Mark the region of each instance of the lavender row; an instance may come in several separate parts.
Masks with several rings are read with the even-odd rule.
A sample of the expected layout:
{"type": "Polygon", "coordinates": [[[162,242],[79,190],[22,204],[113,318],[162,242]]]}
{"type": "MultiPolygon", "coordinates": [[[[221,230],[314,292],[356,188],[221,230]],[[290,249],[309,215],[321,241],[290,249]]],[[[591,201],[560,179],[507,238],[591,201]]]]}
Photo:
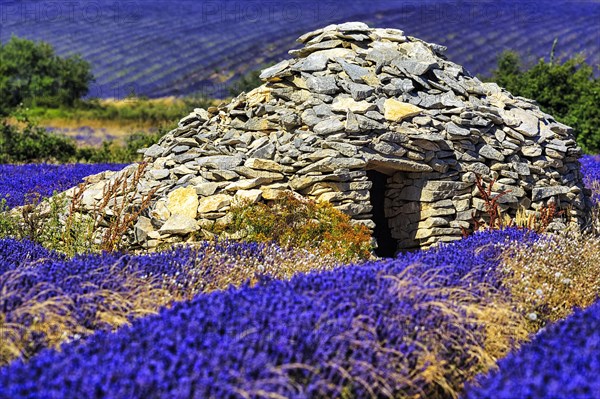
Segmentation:
{"type": "Polygon", "coordinates": [[[512,48],[528,56],[527,61],[534,63],[541,57],[547,57],[555,37],[560,38],[558,52],[573,54],[588,50],[589,64],[598,64],[598,27],[596,23],[600,9],[595,2],[579,2],[576,7],[566,1],[542,2],[470,2],[450,5],[438,0],[419,2],[366,2],[355,0],[344,1],[344,8],[334,1],[257,1],[199,2],[179,1],[130,2],[126,7],[110,1],[95,2],[93,8],[76,2],[69,7],[52,7],[42,0],[25,3],[13,2],[3,10],[3,40],[7,40],[11,34],[50,42],[60,55],[79,53],[92,64],[97,81],[90,95],[103,98],[112,97],[123,98],[133,91],[138,95],[161,96],[195,93],[228,95],[226,84],[221,83],[232,72],[245,72],[257,68],[263,63],[281,59],[300,34],[328,24],[357,20],[403,29],[418,37],[445,45],[455,52],[448,55],[456,62],[465,66],[474,74],[488,74],[495,67],[496,57],[503,49],[512,48]]]}
{"type": "Polygon", "coordinates": [[[595,180],[600,181],[600,155],[585,155],[579,159],[582,167],[582,171],[587,181],[591,181],[595,180]]]}
{"type": "MultiPolygon", "coordinates": [[[[183,293],[192,291],[197,284],[210,284],[199,272],[209,273],[205,270],[197,270],[206,258],[223,261],[219,266],[224,274],[240,259],[252,259],[258,264],[268,263],[269,252],[280,250],[276,247],[270,247],[263,244],[226,242],[220,243],[203,242],[197,247],[178,247],[172,250],[144,255],[121,254],[117,252],[76,256],[69,258],[29,241],[20,241],[12,239],[0,239],[0,277],[13,272],[12,285],[24,290],[37,286],[50,286],[54,289],[44,292],[35,291],[31,293],[39,301],[44,301],[60,293],[68,295],[74,298],[83,293],[89,293],[91,285],[102,286],[102,289],[123,289],[126,285],[127,279],[132,276],[150,280],[160,280],[160,285],[171,290],[177,289],[183,293]]],[[[5,294],[0,300],[0,309],[7,313],[29,298],[21,296],[19,301],[8,304],[11,298],[5,294]]]]}
{"type": "Polygon", "coordinates": [[[600,392],[600,321],[600,300],[585,310],[578,310],[569,317],[548,327],[537,335],[535,339],[499,362],[499,371],[479,377],[467,390],[464,399],[494,398],[501,399],[523,398],[548,399],[561,398],[584,399],[596,398],[600,392]]]}
{"type": "MultiPolygon", "coordinates": [[[[66,397],[115,398],[217,397],[357,397],[389,397],[421,395],[436,397],[460,390],[464,380],[485,366],[486,322],[473,316],[473,311],[500,299],[489,287],[501,288],[496,270],[501,250],[512,242],[537,240],[537,236],[522,231],[507,230],[477,234],[457,243],[391,260],[346,267],[331,271],[298,275],[287,281],[265,281],[257,286],[199,295],[190,301],[178,303],[157,315],[139,319],[114,333],[97,333],[83,344],[67,343],[59,351],[45,351],[28,362],[16,361],[0,370],[0,397],[21,398],[66,397]]],[[[502,328],[510,335],[510,320],[503,320],[502,328]]]]}
{"type": "Polygon", "coordinates": [[[0,199],[6,198],[7,204],[10,207],[22,205],[28,200],[39,194],[43,197],[51,196],[54,191],[63,191],[80,183],[84,177],[104,171],[109,170],[115,171],[122,169],[126,165],[120,164],[73,164],[65,165],[43,164],[32,164],[20,165],[0,164],[0,199]]]}
{"type": "Polygon", "coordinates": [[[136,318],[155,312],[162,306],[167,306],[176,301],[188,299],[197,294],[226,288],[231,285],[238,286],[246,282],[256,282],[268,277],[284,279],[303,271],[332,269],[338,265],[334,258],[320,257],[302,251],[284,250],[274,245],[251,243],[206,242],[191,247],[181,247],[165,252],[146,255],[128,255],[116,253],[77,256],[71,259],[27,241],[5,239],[0,241],[0,319],[13,328],[0,331],[0,366],[19,358],[28,358],[47,347],[55,347],[63,342],[84,337],[98,330],[110,331],[136,318]]]}
{"type": "Polygon", "coordinates": [[[596,203],[600,204],[600,155],[591,156],[593,155],[585,155],[580,159],[581,165],[581,170],[584,176],[586,186],[592,190],[592,200],[596,203]]]}

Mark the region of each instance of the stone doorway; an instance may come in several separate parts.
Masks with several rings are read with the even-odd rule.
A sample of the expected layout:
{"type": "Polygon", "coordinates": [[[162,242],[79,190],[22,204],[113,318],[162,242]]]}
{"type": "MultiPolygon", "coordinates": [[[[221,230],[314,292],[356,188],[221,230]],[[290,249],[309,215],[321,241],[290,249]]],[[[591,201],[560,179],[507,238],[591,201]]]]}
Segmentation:
{"type": "Polygon", "coordinates": [[[386,196],[388,176],[375,170],[367,170],[367,176],[372,185],[369,191],[372,208],[372,219],[375,224],[373,231],[373,237],[377,240],[378,247],[375,251],[375,254],[380,257],[394,257],[398,247],[398,242],[393,236],[388,217],[386,215],[386,196]]]}

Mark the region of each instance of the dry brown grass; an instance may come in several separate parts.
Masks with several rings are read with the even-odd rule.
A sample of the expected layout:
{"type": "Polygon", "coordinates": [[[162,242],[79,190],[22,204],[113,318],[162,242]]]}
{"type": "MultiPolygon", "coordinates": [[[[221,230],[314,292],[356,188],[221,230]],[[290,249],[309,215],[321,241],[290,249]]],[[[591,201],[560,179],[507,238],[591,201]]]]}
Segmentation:
{"type": "Polygon", "coordinates": [[[56,347],[71,336],[71,334],[83,333],[82,328],[77,324],[70,311],[73,306],[73,300],[55,288],[48,285],[37,284],[25,290],[20,283],[24,274],[20,271],[8,271],[0,276],[0,296],[4,303],[18,304],[11,309],[0,311],[0,366],[4,365],[17,358],[28,358],[37,352],[41,347],[56,347]]]}
{"type": "Polygon", "coordinates": [[[155,313],[162,307],[167,306],[178,300],[176,293],[160,287],[161,283],[158,277],[150,278],[143,276],[139,273],[128,273],[124,279],[121,262],[117,262],[108,268],[101,270],[105,282],[88,284],[89,293],[81,296],[94,300],[87,302],[93,306],[96,314],[96,322],[98,328],[113,330],[128,324],[133,319],[155,313]],[[111,281],[119,281],[118,289],[112,289],[101,288],[106,284],[110,285],[111,281]]]}
{"type": "Polygon", "coordinates": [[[123,237],[125,233],[135,222],[143,211],[149,207],[152,199],[159,187],[155,187],[141,197],[139,204],[134,205],[132,200],[138,196],[140,188],[140,183],[148,163],[139,163],[132,173],[125,173],[119,174],[115,180],[108,183],[104,189],[102,202],[96,206],[93,212],[96,223],[94,230],[103,222],[105,222],[110,211],[110,217],[105,232],[102,237],[101,242],[100,249],[104,251],[112,251],[117,249],[121,249],[123,237]]]}
{"type": "Polygon", "coordinates": [[[527,317],[529,330],[535,332],[548,323],[567,317],[575,307],[584,308],[592,304],[600,294],[600,237],[594,235],[569,232],[539,240],[532,245],[518,245],[507,249],[503,257],[503,270],[506,274],[505,283],[515,300],[519,312],[527,317]]]}
{"type": "Polygon", "coordinates": [[[63,293],[59,287],[48,284],[38,284],[24,291],[21,282],[27,270],[8,271],[0,276],[0,295],[2,302],[16,304],[4,312],[0,311],[0,367],[18,358],[28,359],[44,348],[58,349],[62,343],[78,337],[84,337],[99,329],[111,331],[129,323],[133,319],[157,312],[160,308],[171,304],[178,299],[174,293],[160,287],[158,279],[145,277],[136,272],[123,276],[122,263],[118,262],[113,265],[99,268],[98,273],[104,278],[96,282],[87,282],[84,286],[86,293],[80,294],[76,304],[72,297],[63,293]],[[81,320],[81,314],[93,315],[91,320],[81,320]],[[83,321],[89,328],[84,327],[83,321]]]}
{"type": "MultiPolygon", "coordinates": [[[[80,184],[71,192],[63,223],[58,218],[56,223],[48,228],[59,231],[60,240],[55,242],[47,240],[41,237],[29,236],[34,240],[49,248],[62,252],[70,256],[84,252],[113,251],[123,249],[126,243],[124,239],[126,233],[133,225],[143,211],[149,207],[152,199],[158,188],[158,186],[143,194],[140,192],[141,180],[147,167],[147,163],[140,163],[135,167],[127,168],[117,173],[104,186],[101,199],[93,205],[93,209],[85,209],[83,202],[84,195],[90,184],[86,182],[80,184]]],[[[55,201],[54,208],[59,207],[60,198],[56,197],[50,200],[55,201]]],[[[54,211],[61,213],[60,208],[54,211]]],[[[51,238],[57,234],[50,234],[51,238]]]]}
{"type": "MultiPolygon", "coordinates": [[[[432,297],[443,297],[443,300],[418,301],[415,312],[429,315],[423,322],[428,325],[429,317],[435,328],[426,327],[409,343],[419,347],[417,365],[404,371],[410,375],[410,386],[433,387],[430,391],[418,393],[415,397],[424,398],[458,398],[465,382],[469,380],[479,373],[486,372],[496,366],[496,361],[518,347],[528,336],[525,319],[515,310],[511,299],[493,287],[483,284],[478,284],[472,289],[435,285],[425,288],[417,286],[402,275],[385,277],[393,280],[397,295],[409,298],[432,297]],[[470,366],[459,367],[460,362],[470,366]]],[[[471,281],[469,276],[465,276],[466,281],[471,281]]],[[[426,280],[435,276],[424,276],[426,280]]],[[[397,367],[408,367],[402,363],[397,367]]]]}

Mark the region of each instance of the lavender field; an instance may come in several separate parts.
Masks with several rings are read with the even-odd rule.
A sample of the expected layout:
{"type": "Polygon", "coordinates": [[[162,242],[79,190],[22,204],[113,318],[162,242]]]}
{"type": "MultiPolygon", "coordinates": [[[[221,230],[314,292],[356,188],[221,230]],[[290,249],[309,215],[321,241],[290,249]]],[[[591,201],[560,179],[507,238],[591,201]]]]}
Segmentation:
{"type": "Polygon", "coordinates": [[[23,205],[27,203],[27,199],[32,199],[37,196],[48,197],[52,195],[54,191],[61,192],[80,183],[84,177],[98,173],[107,170],[119,170],[127,165],[117,164],[77,164],[65,165],[43,164],[13,165],[0,165],[0,174],[1,178],[0,191],[0,199],[5,199],[8,207],[23,205]]]}
{"type": "Polygon", "coordinates": [[[498,54],[507,49],[517,50],[528,63],[535,63],[539,57],[549,58],[553,40],[558,38],[557,55],[572,56],[583,51],[590,65],[600,64],[600,4],[596,1],[453,1],[446,0],[408,1],[311,1],[186,1],[136,1],[118,2],[109,0],[76,2],[36,1],[4,1],[0,8],[1,18],[0,41],[6,42],[13,34],[24,38],[48,41],[61,56],[78,53],[92,64],[96,81],[89,96],[103,98],[123,98],[132,93],[153,97],[199,93],[211,96],[228,95],[228,88],[240,75],[284,58],[298,36],[327,24],[348,21],[363,21],[370,26],[403,29],[410,35],[447,46],[449,58],[465,67],[474,75],[488,75],[495,66],[498,54]]]}
{"type": "MultiPolygon", "coordinates": [[[[207,242],[151,254],[94,253],[70,258],[28,241],[0,239],[0,398],[242,398],[368,397],[435,398],[593,398],[597,394],[600,357],[597,296],[600,291],[600,271],[596,269],[600,248],[599,237],[546,236],[523,230],[481,231],[464,240],[425,251],[401,254],[396,259],[383,259],[347,265],[303,251],[263,244],[207,242]],[[530,281],[522,276],[534,265],[537,278],[530,281]]],[[[103,169],[118,169],[122,165],[1,165],[1,187],[10,188],[11,207],[22,204],[33,189],[47,196],[50,191],[79,183],[82,176],[103,169]],[[14,176],[30,174],[35,167],[34,177],[17,181],[14,176]]],[[[588,155],[581,160],[588,185],[598,197],[600,159],[588,155]]]]}
{"type": "Polygon", "coordinates": [[[300,0],[139,0],[29,1],[0,1],[0,251],[0,399],[139,398],[287,399],[322,398],[483,399],[598,399],[600,392],[600,154],[600,104],[600,1],[300,0]],[[237,90],[247,92],[218,105],[237,90]],[[16,37],[49,42],[39,46],[16,37]]]}

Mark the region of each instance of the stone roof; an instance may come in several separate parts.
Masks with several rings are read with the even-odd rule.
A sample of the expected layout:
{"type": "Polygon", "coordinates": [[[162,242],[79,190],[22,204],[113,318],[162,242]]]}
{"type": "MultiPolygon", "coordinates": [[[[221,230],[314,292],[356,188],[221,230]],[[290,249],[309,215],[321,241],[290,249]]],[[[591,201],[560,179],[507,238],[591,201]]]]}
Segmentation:
{"type": "MultiPolygon", "coordinates": [[[[438,242],[458,239],[474,213],[484,212],[484,203],[475,186],[476,174],[488,181],[495,179],[494,192],[510,191],[500,199],[502,211],[514,217],[519,207],[532,214],[550,200],[569,210],[569,223],[581,227],[590,208],[578,161],[581,151],[574,140],[571,129],[540,110],[534,101],[514,96],[494,83],[484,83],[444,56],[445,47],[410,37],[400,30],[371,28],[359,21],[327,26],[298,38],[303,47],[289,52],[292,57],[262,71],[263,85],[220,106],[194,110],[156,144],[143,152],[149,165],[141,181],[141,195],[156,188],[153,203],[130,233],[136,246],[153,247],[164,241],[183,241],[192,232],[201,237],[202,227],[214,221],[227,221],[227,212],[237,200],[268,201],[287,189],[313,199],[330,202],[357,221],[375,229],[374,214],[383,210],[373,209],[371,169],[387,176],[383,207],[389,230],[399,249],[425,247],[438,242]]],[[[89,190],[98,193],[114,175],[110,173],[95,177],[89,190]]]]}

